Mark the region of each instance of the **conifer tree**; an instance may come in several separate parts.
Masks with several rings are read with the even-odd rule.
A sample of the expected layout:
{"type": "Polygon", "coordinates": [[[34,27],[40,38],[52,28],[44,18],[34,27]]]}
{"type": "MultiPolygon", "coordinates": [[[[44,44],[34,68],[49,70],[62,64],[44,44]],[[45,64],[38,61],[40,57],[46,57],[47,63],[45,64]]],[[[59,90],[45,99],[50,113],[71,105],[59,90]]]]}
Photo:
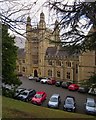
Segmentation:
{"type": "Polygon", "coordinates": [[[2,81],[3,83],[16,86],[17,84],[17,86],[21,84],[21,83],[17,76],[16,75],[16,71],[15,73],[16,67],[17,52],[17,47],[13,44],[15,43],[14,41],[14,37],[10,36],[8,32],[8,28],[7,26],[3,24],[2,27],[2,81]]]}

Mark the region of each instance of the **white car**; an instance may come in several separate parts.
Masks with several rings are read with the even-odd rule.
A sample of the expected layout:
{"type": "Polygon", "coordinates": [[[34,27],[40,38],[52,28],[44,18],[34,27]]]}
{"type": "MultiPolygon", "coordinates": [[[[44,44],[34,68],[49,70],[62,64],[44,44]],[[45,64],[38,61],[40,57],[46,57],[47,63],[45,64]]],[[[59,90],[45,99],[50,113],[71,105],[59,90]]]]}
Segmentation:
{"type": "Polygon", "coordinates": [[[44,78],[43,80],[42,78],[40,82],[46,84],[44,83],[48,83],[46,82],[51,78],[44,78]]]}
{"type": "Polygon", "coordinates": [[[88,114],[92,114],[96,115],[96,103],[94,98],[86,98],[85,108],[85,112],[88,114]]]}
{"type": "Polygon", "coordinates": [[[61,104],[61,99],[59,94],[53,94],[50,99],[47,105],[48,107],[55,108],[59,108],[60,102],[61,104]]]}
{"type": "Polygon", "coordinates": [[[96,95],[96,88],[90,88],[88,92],[88,94],[95,95],[96,95]]]}
{"type": "Polygon", "coordinates": [[[35,78],[33,76],[29,76],[28,79],[31,80],[35,78]]]}

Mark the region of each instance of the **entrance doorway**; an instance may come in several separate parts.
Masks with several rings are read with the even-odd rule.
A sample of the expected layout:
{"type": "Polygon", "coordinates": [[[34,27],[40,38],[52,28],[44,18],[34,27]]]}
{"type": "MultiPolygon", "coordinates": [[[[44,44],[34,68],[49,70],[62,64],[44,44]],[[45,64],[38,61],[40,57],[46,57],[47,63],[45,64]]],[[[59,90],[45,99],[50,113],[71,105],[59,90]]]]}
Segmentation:
{"type": "Polygon", "coordinates": [[[38,75],[37,70],[34,70],[34,77],[38,77],[38,75]]]}

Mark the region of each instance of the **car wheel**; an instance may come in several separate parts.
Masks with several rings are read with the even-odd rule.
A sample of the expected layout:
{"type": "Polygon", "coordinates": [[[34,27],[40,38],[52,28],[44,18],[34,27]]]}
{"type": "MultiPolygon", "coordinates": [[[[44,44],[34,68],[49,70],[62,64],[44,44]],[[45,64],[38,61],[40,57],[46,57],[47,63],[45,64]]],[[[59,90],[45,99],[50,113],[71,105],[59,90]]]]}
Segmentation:
{"type": "Polygon", "coordinates": [[[24,101],[28,102],[30,100],[27,99],[24,101]]]}

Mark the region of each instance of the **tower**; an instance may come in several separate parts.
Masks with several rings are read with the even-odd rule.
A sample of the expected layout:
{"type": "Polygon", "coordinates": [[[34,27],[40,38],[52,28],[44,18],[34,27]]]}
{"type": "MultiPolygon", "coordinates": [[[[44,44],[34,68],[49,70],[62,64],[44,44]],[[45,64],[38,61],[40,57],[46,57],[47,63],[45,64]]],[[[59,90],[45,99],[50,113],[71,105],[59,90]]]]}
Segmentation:
{"type": "Polygon", "coordinates": [[[31,20],[30,16],[27,17],[26,30],[26,40],[25,44],[26,56],[25,60],[26,62],[26,74],[29,75],[31,70],[30,71],[31,61],[31,50],[30,52],[31,46],[31,33],[32,31],[31,20]]]}

